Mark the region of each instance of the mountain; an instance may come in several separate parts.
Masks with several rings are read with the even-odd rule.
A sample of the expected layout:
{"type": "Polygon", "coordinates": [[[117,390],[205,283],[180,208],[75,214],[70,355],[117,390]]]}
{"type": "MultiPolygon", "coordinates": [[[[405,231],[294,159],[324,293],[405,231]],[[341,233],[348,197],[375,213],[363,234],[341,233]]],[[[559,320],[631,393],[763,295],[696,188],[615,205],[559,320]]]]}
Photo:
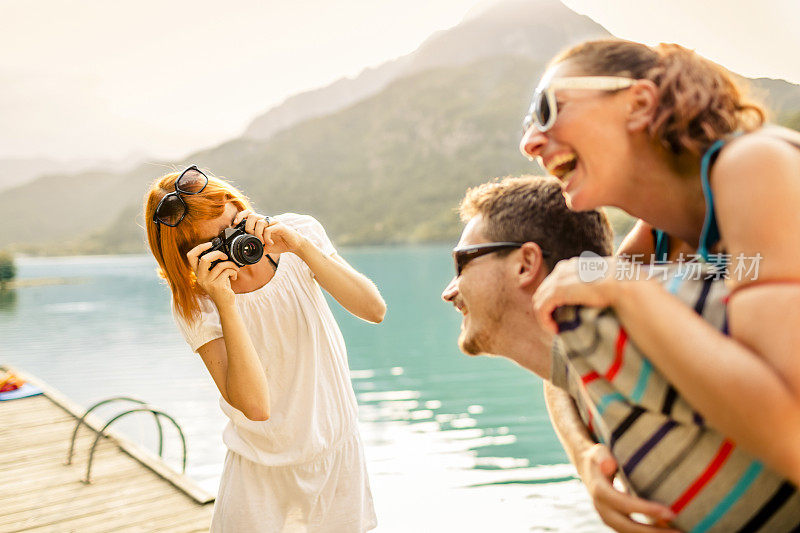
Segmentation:
{"type": "Polygon", "coordinates": [[[790,125],[786,123],[789,117],[800,110],[800,91],[797,86],[784,80],[765,78],[748,79],[739,77],[747,91],[747,93],[757,101],[767,103],[770,112],[771,112],[769,119],[790,125]]]}
{"type": "MultiPolygon", "coordinates": [[[[149,182],[166,172],[193,163],[232,180],[249,195],[260,212],[273,214],[288,211],[311,213],[320,219],[337,245],[455,240],[461,228],[454,210],[465,189],[495,176],[542,172],[517,152],[521,121],[534,85],[550,57],[573,37],[587,31],[586,19],[550,2],[532,0],[523,4],[512,0],[431,38],[415,55],[418,62],[470,57],[473,61],[421,68],[418,72],[396,78],[380,90],[336,110],[279,127],[263,139],[244,136],[194,154],[182,162],[144,164],[124,172],[87,172],[71,175],[47,176],[0,194],[0,246],[33,253],[115,253],[144,251],[140,202],[149,182]],[[526,18],[520,6],[540,6],[539,15],[554,5],[560,19],[549,16],[526,18]],[[549,47],[539,55],[532,54],[541,38],[549,47]],[[478,25],[470,41],[462,25],[478,25]],[[485,55],[486,49],[522,52],[485,55]],[[516,45],[501,44],[507,38],[516,45]]],[[[753,88],[773,98],[783,114],[800,108],[800,87],[774,80],[752,80],[753,88]]]]}
{"type": "Polygon", "coordinates": [[[518,55],[541,61],[551,57],[565,46],[591,38],[602,38],[611,36],[604,28],[585,16],[576,14],[556,0],[508,0],[490,7],[450,29],[433,34],[413,53],[364,71],[354,79],[345,78],[323,88],[298,94],[253,120],[242,137],[262,140],[301,121],[331,113],[378,93],[394,80],[435,68],[467,65],[488,57],[518,55]]]}
{"type": "Polygon", "coordinates": [[[129,168],[145,158],[141,155],[133,155],[121,161],[84,160],[62,160],[40,157],[16,158],[0,158],[0,191],[21,185],[31,181],[38,177],[48,174],[59,175],[76,173],[94,169],[117,167],[118,168],[129,168]]]}

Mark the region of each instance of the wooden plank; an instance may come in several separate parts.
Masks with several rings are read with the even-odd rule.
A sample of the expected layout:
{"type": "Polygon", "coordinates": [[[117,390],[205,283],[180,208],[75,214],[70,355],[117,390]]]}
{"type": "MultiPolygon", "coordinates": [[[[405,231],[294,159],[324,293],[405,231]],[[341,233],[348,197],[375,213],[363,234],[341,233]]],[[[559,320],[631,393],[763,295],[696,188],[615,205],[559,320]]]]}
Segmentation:
{"type": "MultiPolygon", "coordinates": [[[[150,533],[159,529],[175,532],[181,529],[200,528],[208,532],[213,514],[213,504],[207,504],[203,506],[196,506],[190,510],[183,511],[179,509],[171,513],[154,510],[140,516],[139,520],[133,520],[114,528],[115,533],[132,533],[137,532],[150,533]]],[[[84,533],[104,533],[103,528],[87,528],[84,533]]]]}
{"type": "MultiPolygon", "coordinates": [[[[85,471],[85,465],[72,465],[70,466],[61,466],[50,471],[47,475],[15,480],[14,483],[5,482],[0,485],[0,497],[11,494],[34,491],[40,491],[50,487],[71,483],[80,483],[85,471]]],[[[93,466],[92,477],[97,483],[114,476],[117,472],[135,469],[140,465],[132,464],[129,457],[112,455],[93,466]]]]}
{"type": "Polygon", "coordinates": [[[38,407],[22,411],[8,412],[0,407],[0,418],[3,422],[4,427],[3,432],[5,432],[5,427],[20,425],[35,425],[39,424],[43,421],[48,422],[61,419],[61,420],[74,419],[71,415],[51,403],[49,406],[38,407]]]}
{"type": "MultiPolygon", "coordinates": [[[[32,477],[34,473],[60,472],[67,468],[78,466],[80,468],[86,469],[87,461],[87,454],[82,454],[70,466],[64,461],[66,454],[62,451],[61,457],[55,456],[50,460],[45,459],[28,462],[20,461],[12,464],[4,465],[2,472],[5,478],[12,478],[26,479],[32,477]]],[[[113,455],[121,456],[119,451],[112,441],[101,441],[95,450],[95,460],[93,467],[97,465],[98,458],[113,455]]]]}
{"type": "Polygon", "coordinates": [[[54,410],[52,407],[58,407],[51,399],[44,395],[40,395],[34,397],[0,402],[0,412],[4,418],[21,417],[29,416],[33,414],[49,416],[59,416],[67,413],[60,408],[54,410]]]}
{"type": "MultiPolygon", "coordinates": [[[[49,505],[71,500],[75,494],[90,496],[97,493],[113,493],[130,485],[154,483],[162,483],[162,481],[152,476],[148,476],[148,479],[143,479],[143,473],[141,469],[136,469],[120,475],[101,484],[78,484],[74,483],[64,484],[48,488],[46,491],[38,491],[49,505]]],[[[28,493],[23,493],[6,496],[0,500],[0,507],[3,513],[27,509],[34,506],[41,505],[28,493]]]]}
{"type": "Polygon", "coordinates": [[[74,427],[74,423],[70,421],[62,421],[17,431],[9,431],[4,435],[0,436],[0,449],[9,448],[18,448],[34,443],[40,443],[57,441],[65,443],[68,446],[72,433],[74,427]]]}
{"type": "Polygon", "coordinates": [[[90,497],[82,497],[78,494],[73,500],[53,505],[49,504],[12,513],[0,519],[0,530],[16,527],[21,529],[38,527],[65,522],[75,518],[104,513],[107,509],[115,509],[122,505],[131,505],[138,501],[144,501],[161,500],[175,493],[175,488],[162,482],[158,485],[141,487],[136,485],[131,485],[117,493],[108,492],[96,494],[90,497]]]}
{"type": "Polygon", "coordinates": [[[152,518],[144,522],[139,523],[131,527],[122,529],[115,533],[132,533],[136,532],[147,533],[153,533],[161,531],[165,531],[173,533],[184,531],[195,531],[197,530],[208,531],[210,526],[213,515],[213,505],[209,503],[203,513],[187,513],[179,515],[162,518],[152,518]]]}
{"type": "Polygon", "coordinates": [[[57,525],[60,530],[74,529],[80,532],[92,524],[104,524],[107,532],[115,530],[112,524],[121,518],[128,520],[139,515],[143,509],[154,508],[159,508],[162,503],[166,505],[168,496],[175,493],[175,489],[167,484],[162,484],[162,488],[157,491],[135,495],[123,502],[117,500],[115,505],[109,504],[99,508],[95,507],[84,506],[68,511],[66,515],[61,515],[57,512],[47,512],[47,514],[32,516],[25,520],[16,521],[8,526],[13,531],[35,531],[57,525]]]}
{"type": "MultiPolygon", "coordinates": [[[[82,533],[89,530],[115,531],[125,524],[139,520],[144,520],[152,516],[163,516],[197,506],[187,496],[176,491],[173,487],[170,496],[158,495],[145,495],[124,501],[119,501],[115,507],[106,507],[99,511],[95,509],[88,509],[84,515],[79,517],[75,516],[65,520],[55,518],[53,522],[32,527],[26,524],[17,524],[15,531],[26,531],[31,533],[42,531],[56,522],[61,531],[78,531],[82,533]],[[188,507],[180,509],[184,504],[188,507]]],[[[169,483],[163,485],[169,488],[169,483]]]]}
{"type": "Polygon", "coordinates": [[[15,420],[10,420],[0,415],[0,419],[4,425],[15,428],[17,430],[31,428],[50,424],[60,422],[69,421],[74,427],[76,420],[72,416],[65,414],[61,414],[57,416],[25,419],[15,420]]]}
{"type": "MultiPolygon", "coordinates": [[[[18,448],[0,448],[4,451],[0,457],[0,470],[9,465],[20,462],[33,462],[46,459],[65,464],[70,443],[60,442],[38,442],[18,448]]],[[[73,456],[73,462],[86,461],[90,450],[95,438],[94,434],[85,433],[76,437],[75,446],[75,452],[73,456]]],[[[110,441],[106,438],[102,438],[98,444],[98,447],[107,445],[110,441]]]]}
{"type": "Polygon", "coordinates": [[[19,501],[14,505],[3,509],[4,516],[0,518],[0,526],[17,521],[31,520],[43,515],[53,515],[57,514],[63,518],[68,517],[77,510],[94,509],[99,511],[106,507],[115,507],[121,497],[134,497],[139,494],[148,493],[169,495],[176,489],[154,479],[151,483],[141,479],[131,481],[129,477],[129,482],[113,491],[108,490],[102,491],[88,491],[92,486],[86,486],[72,485],[72,491],[67,493],[57,500],[51,499],[49,491],[43,494],[46,498],[45,503],[31,502],[26,503],[19,501]]]}
{"type": "Polygon", "coordinates": [[[110,530],[117,532],[125,528],[131,531],[140,531],[144,533],[149,533],[153,530],[147,523],[158,520],[165,520],[174,523],[185,522],[190,519],[194,525],[201,524],[206,533],[210,526],[213,509],[213,504],[208,504],[200,507],[195,504],[193,509],[187,509],[169,506],[150,506],[137,513],[135,517],[122,517],[117,521],[107,521],[96,526],[81,525],[81,533],[104,533],[110,530]]]}
{"type": "MultiPolygon", "coordinates": [[[[67,465],[60,461],[52,461],[29,465],[25,463],[21,463],[12,467],[7,467],[3,469],[3,476],[6,482],[13,480],[19,482],[37,477],[45,477],[50,475],[60,473],[67,469],[74,471],[80,479],[84,477],[87,467],[85,462],[67,465]]],[[[101,461],[104,462],[112,458],[124,457],[120,453],[111,443],[109,443],[101,449],[99,445],[96,451],[92,468],[93,473],[101,461]]]]}

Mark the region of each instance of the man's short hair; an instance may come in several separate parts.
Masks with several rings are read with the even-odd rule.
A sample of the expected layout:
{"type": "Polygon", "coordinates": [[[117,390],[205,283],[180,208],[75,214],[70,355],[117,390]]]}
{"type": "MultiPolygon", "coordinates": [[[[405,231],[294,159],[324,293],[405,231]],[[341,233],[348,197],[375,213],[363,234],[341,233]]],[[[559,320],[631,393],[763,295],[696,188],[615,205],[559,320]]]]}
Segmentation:
{"type": "Polygon", "coordinates": [[[479,215],[483,216],[485,237],[493,241],[534,242],[551,254],[544,259],[550,271],[560,260],[578,256],[585,251],[590,251],[602,256],[612,255],[613,249],[613,232],[605,214],[597,210],[576,212],[569,209],[564,198],[560,184],[555,178],[530,176],[500,178],[469,189],[459,207],[460,218],[466,223],[472,218],[479,215]]]}

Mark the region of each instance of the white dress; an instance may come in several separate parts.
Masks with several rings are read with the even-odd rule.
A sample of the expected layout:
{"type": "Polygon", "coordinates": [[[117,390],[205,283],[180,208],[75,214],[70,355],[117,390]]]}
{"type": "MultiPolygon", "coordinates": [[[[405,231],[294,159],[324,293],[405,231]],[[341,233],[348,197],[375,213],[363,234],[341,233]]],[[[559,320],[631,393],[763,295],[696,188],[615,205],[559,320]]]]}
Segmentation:
{"type": "MultiPolygon", "coordinates": [[[[324,297],[308,266],[294,254],[282,253],[275,276],[259,290],[236,295],[236,303],[266,373],[270,395],[270,419],[265,421],[252,421],[220,397],[221,409],[230,419],[223,433],[223,440],[228,449],[211,527],[212,532],[236,533],[259,532],[312,532],[359,533],[377,526],[357,423],[357,403],[352,388],[344,340],[324,297]]],[[[176,322],[193,351],[222,335],[219,315],[213,302],[206,298],[201,301],[201,320],[186,322],[172,309],[176,322]]],[[[336,251],[321,225],[313,217],[288,213],[275,218],[306,236],[328,256],[336,251]]]]}

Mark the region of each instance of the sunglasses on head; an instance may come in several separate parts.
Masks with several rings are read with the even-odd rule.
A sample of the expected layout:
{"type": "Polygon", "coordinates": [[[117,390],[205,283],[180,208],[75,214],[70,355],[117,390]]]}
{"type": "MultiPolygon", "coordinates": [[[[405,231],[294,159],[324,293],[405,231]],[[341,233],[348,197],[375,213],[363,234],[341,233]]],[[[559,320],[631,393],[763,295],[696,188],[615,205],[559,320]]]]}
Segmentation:
{"type": "MultiPolygon", "coordinates": [[[[522,247],[525,243],[521,242],[495,242],[491,243],[483,243],[458,247],[454,248],[452,252],[455,265],[456,277],[460,276],[464,268],[469,262],[478,257],[491,253],[497,252],[504,249],[513,249],[522,247]]],[[[546,256],[550,254],[542,249],[542,255],[546,256]]]]}
{"type": "Polygon", "coordinates": [[[523,134],[527,132],[530,128],[535,126],[539,132],[546,132],[554,125],[557,117],[557,104],[555,91],[562,89],[582,89],[612,91],[624,89],[633,85],[637,81],[633,78],[610,76],[582,76],[578,77],[567,77],[551,79],[545,77],[539,87],[535,90],[529,110],[523,121],[523,134]]]}
{"type": "Polygon", "coordinates": [[[193,195],[202,192],[208,183],[208,177],[194,165],[192,165],[183,171],[175,182],[175,191],[167,193],[160,201],[155,210],[153,220],[156,223],[157,227],[161,224],[171,227],[176,227],[183,219],[186,215],[187,210],[187,206],[181,195],[193,195]]]}

